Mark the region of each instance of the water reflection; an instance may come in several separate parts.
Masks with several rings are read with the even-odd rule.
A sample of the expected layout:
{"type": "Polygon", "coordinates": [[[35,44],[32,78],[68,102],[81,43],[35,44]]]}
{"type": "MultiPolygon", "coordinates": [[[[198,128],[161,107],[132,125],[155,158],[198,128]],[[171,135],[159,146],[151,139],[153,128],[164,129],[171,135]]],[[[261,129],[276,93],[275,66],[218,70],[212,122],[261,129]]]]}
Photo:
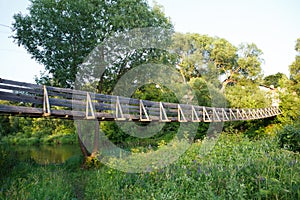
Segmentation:
{"type": "Polygon", "coordinates": [[[15,145],[17,146],[11,146],[9,147],[10,151],[13,151],[17,158],[22,161],[33,160],[38,164],[58,164],[63,163],[68,159],[73,156],[81,154],[80,149],[78,145],[52,145],[30,146],[19,146],[15,145]]]}

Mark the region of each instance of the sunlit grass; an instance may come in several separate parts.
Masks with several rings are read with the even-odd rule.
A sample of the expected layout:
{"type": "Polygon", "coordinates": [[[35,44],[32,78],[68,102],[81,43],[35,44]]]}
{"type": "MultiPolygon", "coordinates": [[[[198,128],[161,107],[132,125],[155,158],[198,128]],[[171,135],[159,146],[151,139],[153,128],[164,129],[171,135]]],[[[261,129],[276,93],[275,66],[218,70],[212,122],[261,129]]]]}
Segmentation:
{"type": "Polygon", "coordinates": [[[252,141],[240,135],[223,135],[216,143],[212,151],[206,154],[201,153],[202,142],[195,143],[174,163],[164,168],[145,173],[126,173],[112,169],[104,165],[100,167],[87,170],[81,169],[79,159],[71,159],[63,165],[57,166],[40,166],[33,163],[29,164],[22,163],[15,166],[10,173],[5,175],[1,180],[0,193],[0,199],[300,199],[300,158],[299,154],[278,148],[276,142],[269,138],[256,141],[252,141]]]}

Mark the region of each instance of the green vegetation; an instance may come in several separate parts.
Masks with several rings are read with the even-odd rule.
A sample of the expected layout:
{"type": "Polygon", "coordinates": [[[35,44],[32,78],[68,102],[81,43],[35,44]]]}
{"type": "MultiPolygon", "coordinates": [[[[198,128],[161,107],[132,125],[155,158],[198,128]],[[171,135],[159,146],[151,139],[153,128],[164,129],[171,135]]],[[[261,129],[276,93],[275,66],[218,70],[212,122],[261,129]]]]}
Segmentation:
{"type": "Polygon", "coordinates": [[[299,154],[300,150],[300,124],[299,122],[297,123],[292,125],[290,124],[285,126],[277,132],[279,143],[281,148],[284,148],[291,151],[298,152],[299,154]]]}
{"type": "Polygon", "coordinates": [[[21,117],[5,116],[0,116],[0,120],[6,123],[1,124],[2,128],[3,127],[1,135],[1,142],[8,144],[27,145],[50,144],[70,144],[77,143],[77,137],[73,123],[73,121],[56,119],[42,118],[33,118],[35,119],[21,117]]]}
{"type": "Polygon", "coordinates": [[[194,143],[176,162],[169,166],[146,173],[133,174],[121,172],[105,166],[83,170],[79,168],[81,159],[77,157],[70,158],[65,164],[58,166],[49,165],[41,166],[34,163],[18,163],[9,161],[14,157],[4,157],[5,163],[1,163],[1,171],[9,165],[10,173],[6,173],[1,180],[0,193],[0,199],[126,199],[299,199],[300,193],[300,155],[279,148],[275,140],[270,138],[252,141],[242,135],[224,134],[216,143],[212,151],[205,155],[201,153],[201,148],[208,140],[194,143]]]}
{"type": "MultiPolygon", "coordinates": [[[[116,60],[108,63],[101,77],[78,77],[93,82],[83,83],[83,87],[100,93],[111,94],[116,84],[125,73],[145,63],[161,64],[170,66],[182,76],[183,87],[190,87],[195,94],[182,94],[184,90],[176,83],[171,85],[181,93],[175,95],[170,88],[156,83],[145,83],[132,94],[134,98],[178,103],[177,95],[191,97],[198,105],[205,106],[242,108],[264,108],[278,102],[283,114],[273,118],[249,121],[229,122],[224,124],[224,132],[217,140],[206,138],[209,123],[200,123],[191,147],[172,164],[163,168],[159,169],[151,162],[155,159],[167,159],[185,144],[175,136],[179,127],[179,123],[166,123],[162,129],[153,136],[146,138],[135,137],[131,127],[129,123],[125,123],[122,130],[116,122],[101,122],[100,127],[111,142],[124,149],[129,150],[134,154],[120,160],[127,167],[143,159],[143,166],[136,165],[135,167],[149,167],[149,173],[127,173],[114,169],[118,164],[114,159],[106,160],[112,168],[102,164],[96,157],[74,157],[60,165],[40,165],[34,159],[20,161],[17,154],[0,147],[0,199],[162,199],[300,199],[300,193],[300,97],[300,57],[298,53],[290,68],[290,78],[280,73],[262,78],[262,51],[254,44],[243,44],[235,46],[225,39],[196,33],[176,33],[172,36],[173,26],[157,4],[152,9],[144,0],[120,0],[116,1],[90,0],[75,1],[71,0],[58,1],[52,0],[32,0],[27,15],[15,14],[13,24],[15,41],[22,46],[39,62],[45,66],[45,71],[36,81],[41,84],[70,88],[75,88],[76,75],[85,59],[94,48],[110,37],[135,28],[160,27],[170,30],[167,34],[158,35],[156,39],[166,42],[167,46],[173,54],[160,49],[151,48],[139,49],[132,52],[116,52],[118,48],[110,50],[116,60]],[[207,154],[203,154],[203,148],[215,142],[215,146],[207,154]],[[268,92],[260,89],[259,85],[274,86],[274,90],[268,92]]],[[[30,118],[7,116],[0,116],[0,142],[14,145],[67,144],[79,142],[73,121],[48,118],[30,118]]],[[[91,135],[82,133],[82,139],[96,138],[94,128],[91,135]]],[[[295,49],[300,54],[300,37],[296,43],[295,49]]],[[[141,122],[131,122],[142,127],[149,124],[141,122]]],[[[162,79],[168,77],[168,72],[160,72],[162,79]]],[[[1,105],[17,103],[0,101],[1,105]]],[[[95,147],[101,144],[101,139],[99,143],[93,141],[95,147]]],[[[106,52],[100,48],[101,56],[106,52]]],[[[93,66],[86,71],[95,70],[93,66]]]]}
{"type": "MultiPolygon", "coordinates": [[[[121,32],[136,28],[155,27],[161,27],[172,30],[173,26],[158,6],[152,8],[143,0],[124,0],[120,1],[90,0],[83,0],[79,1],[69,0],[60,1],[52,0],[30,0],[31,3],[28,9],[28,14],[24,15],[20,13],[14,15],[14,21],[13,25],[14,33],[13,37],[18,45],[22,45],[32,56],[35,60],[44,65],[45,71],[37,81],[43,84],[63,87],[74,88],[76,76],[79,67],[96,46],[100,44],[110,37],[121,32]]],[[[121,62],[115,64],[110,71],[106,71],[102,78],[102,82],[97,83],[99,90],[107,92],[112,89],[110,85],[114,83],[111,76],[120,77],[130,69],[135,66],[152,57],[156,54],[148,50],[137,52],[130,58],[127,54],[123,60],[119,54],[121,62]],[[148,54],[147,58],[142,54],[148,54]],[[128,62],[130,62],[130,68],[128,68],[128,62]]]]}

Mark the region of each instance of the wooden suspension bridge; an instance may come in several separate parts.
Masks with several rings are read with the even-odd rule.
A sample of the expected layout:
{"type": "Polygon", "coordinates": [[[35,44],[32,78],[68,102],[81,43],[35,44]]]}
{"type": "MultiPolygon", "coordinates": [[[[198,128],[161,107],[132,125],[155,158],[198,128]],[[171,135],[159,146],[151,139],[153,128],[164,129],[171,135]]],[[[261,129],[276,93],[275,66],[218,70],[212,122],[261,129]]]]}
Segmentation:
{"type": "Polygon", "coordinates": [[[118,96],[101,94],[84,91],[33,84],[4,79],[0,79],[0,100],[5,100],[2,102],[9,102],[0,104],[0,114],[7,114],[20,116],[37,117],[51,117],[69,119],[89,119],[101,121],[109,121],[113,120],[124,121],[139,121],[148,122],[152,121],[165,122],[220,122],[258,119],[272,117],[281,114],[281,110],[277,107],[248,109],[225,108],[220,108],[192,105],[150,101],[118,96]]]}

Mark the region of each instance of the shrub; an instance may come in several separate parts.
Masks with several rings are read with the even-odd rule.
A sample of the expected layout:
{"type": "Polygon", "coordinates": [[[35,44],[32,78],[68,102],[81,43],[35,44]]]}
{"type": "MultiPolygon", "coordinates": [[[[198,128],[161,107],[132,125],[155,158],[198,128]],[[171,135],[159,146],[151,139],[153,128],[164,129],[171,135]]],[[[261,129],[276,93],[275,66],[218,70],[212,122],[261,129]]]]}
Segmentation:
{"type": "Polygon", "coordinates": [[[40,143],[40,139],[36,137],[32,137],[27,139],[27,144],[31,145],[35,145],[40,143]]]}
{"type": "Polygon", "coordinates": [[[298,123],[286,125],[277,133],[278,139],[279,144],[281,148],[284,148],[288,150],[296,152],[300,152],[300,122],[298,122],[298,123]]]}
{"type": "Polygon", "coordinates": [[[71,135],[67,135],[61,136],[60,141],[61,144],[75,144],[77,142],[77,138],[75,134],[71,135]]]}

